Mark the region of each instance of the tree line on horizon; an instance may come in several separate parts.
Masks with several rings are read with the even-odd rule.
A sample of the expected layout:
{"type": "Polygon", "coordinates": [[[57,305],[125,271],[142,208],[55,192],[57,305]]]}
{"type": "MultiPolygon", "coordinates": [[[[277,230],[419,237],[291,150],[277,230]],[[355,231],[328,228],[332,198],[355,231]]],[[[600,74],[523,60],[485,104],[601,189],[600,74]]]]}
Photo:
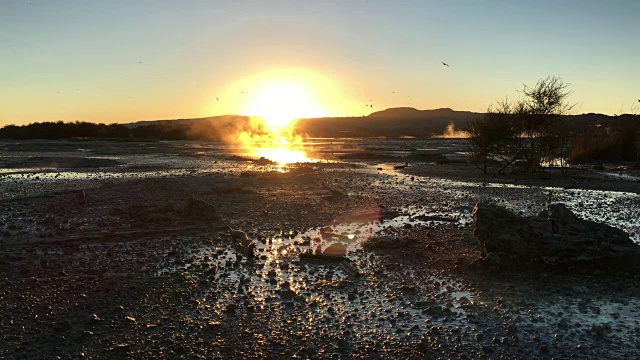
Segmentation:
{"type": "Polygon", "coordinates": [[[55,122],[36,122],[25,125],[6,125],[0,129],[0,139],[28,140],[30,139],[63,140],[67,139],[78,140],[150,141],[159,140],[195,140],[218,141],[224,140],[222,134],[216,134],[203,128],[199,132],[192,124],[178,123],[154,123],[135,127],[131,127],[121,124],[109,124],[80,121],[70,122],[57,121],[55,122]]]}
{"type": "Polygon", "coordinates": [[[558,76],[549,76],[540,80],[532,87],[525,85],[521,91],[522,97],[515,100],[506,99],[490,107],[485,115],[473,121],[468,128],[475,161],[486,175],[491,167],[502,173],[509,168],[516,171],[532,172],[540,169],[545,162],[566,161],[575,163],[591,160],[635,160],[636,166],[640,166],[640,115],[626,115],[615,117],[616,121],[583,123],[567,115],[574,106],[568,100],[570,95],[569,86],[558,76]]]}
{"type": "MultiPolygon", "coordinates": [[[[296,133],[312,137],[343,137],[431,138],[442,134],[453,126],[469,133],[475,159],[485,173],[491,167],[498,167],[498,171],[517,166],[527,171],[533,171],[549,158],[562,158],[574,162],[593,160],[619,160],[640,161],[640,115],[628,114],[613,117],[600,114],[566,115],[570,109],[567,100],[570,94],[567,84],[557,77],[549,77],[540,80],[534,87],[524,87],[521,100],[499,102],[482,114],[442,109],[430,111],[437,114],[424,118],[417,109],[409,115],[387,109],[373,116],[363,117],[300,119],[296,125],[296,133]]],[[[0,129],[0,139],[13,139],[17,140],[40,139],[57,140],[66,139],[134,141],[179,140],[220,141],[231,141],[234,135],[243,132],[260,132],[247,116],[222,116],[224,117],[146,122],[139,124],[108,124],[79,121],[71,122],[36,122],[25,125],[6,125],[0,129]]]]}

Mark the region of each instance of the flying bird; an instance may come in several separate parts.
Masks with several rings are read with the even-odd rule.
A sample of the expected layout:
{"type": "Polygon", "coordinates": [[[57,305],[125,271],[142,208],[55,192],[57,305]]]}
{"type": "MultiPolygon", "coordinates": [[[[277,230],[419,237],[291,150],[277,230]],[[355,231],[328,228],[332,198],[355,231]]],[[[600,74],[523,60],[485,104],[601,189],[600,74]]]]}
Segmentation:
{"type": "Polygon", "coordinates": [[[220,101],[218,97],[215,98],[217,99],[215,100],[220,101]]]}
{"type": "Polygon", "coordinates": [[[445,66],[450,67],[449,64],[448,64],[444,62],[440,62],[445,66]]]}

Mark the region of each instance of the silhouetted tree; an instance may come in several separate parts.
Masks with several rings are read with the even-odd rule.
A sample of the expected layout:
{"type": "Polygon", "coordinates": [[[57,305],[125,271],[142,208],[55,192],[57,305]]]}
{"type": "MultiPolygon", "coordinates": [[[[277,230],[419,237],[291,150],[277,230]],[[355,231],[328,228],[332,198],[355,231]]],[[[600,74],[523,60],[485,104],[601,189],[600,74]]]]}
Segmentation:
{"type": "Polygon", "coordinates": [[[472,155],[476,164],[479,164],[483,173],[487,173],[489,163],[502,163],[502,169],[511,164],[510,147],[511,134],[514,130],[509,126],[513,124],[511,118],[513,115],[508,101],[497,103],[496,107],[490,107],[484,116],[472,122],[468,129],[470,135],[469,139],[473,148],[472,155]]]}
{"type": "Polygon", "coordinates": [[[588,129],[577,135],[569,151],[569,159],[574,162],[595,160],[606,161],[618,161],[622,160],[638,162],[638,158],[640,154],[640,115],[624,115],[615,117],[612,121],[600,122],[592,124],[588,129]]]}
{"type": "Polygon", "coordinates": [[[560,149],[567,148],[567,131],[562,131],[560,117],[570,111],[573,106],[568,104],[567,100],[571,93],[567,89],[570,85],[563,82],[561,78],[553,76],[538,80],[535,86],[531,87],[524,85],[522,91],[523,97],[514,101],[505,100],[498,103],[496,107],[490,107],[484,117],[473,122],[470,127],[471,139],[474,157],[482,161],[485,174],[487,161],[494,160],[499,161],[501,165],[500,172],[508,167],[517,165],[526,171],[534,171],[540,168],[542,161],[557,156],[565,156],[560,153],[560,149]]]}

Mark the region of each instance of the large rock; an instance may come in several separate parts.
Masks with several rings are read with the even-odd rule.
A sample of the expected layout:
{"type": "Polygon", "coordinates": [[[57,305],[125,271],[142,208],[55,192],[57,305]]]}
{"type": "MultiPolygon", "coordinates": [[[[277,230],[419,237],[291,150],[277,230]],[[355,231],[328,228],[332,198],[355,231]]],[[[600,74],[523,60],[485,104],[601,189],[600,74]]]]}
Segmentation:
{"type": "Polygon", "coordinates": [[[622,271],[635,272],[640,270],[640,246],[634,243],[624,231],[605,224],[586,220],[579,218],[562,204],[553,204],[536,216],[527,218],[519,216],[505,208],[492,202],[479,202],[473,212],[474,232],[478,239],[483,257],[481,263],[503,269],[526,268],[532,266],[543,266],[549,269],[596,271],[622,271]]]}

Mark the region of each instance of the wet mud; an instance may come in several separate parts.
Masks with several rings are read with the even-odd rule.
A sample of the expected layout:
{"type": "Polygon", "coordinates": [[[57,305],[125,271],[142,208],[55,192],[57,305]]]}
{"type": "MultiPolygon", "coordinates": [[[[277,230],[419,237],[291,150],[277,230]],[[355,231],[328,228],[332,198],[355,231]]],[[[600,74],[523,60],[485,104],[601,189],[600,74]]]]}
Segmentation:
{"type": "Polygon", "coordinates": [[[563,202],[579,216],[619,227],[640,242],[640,193],[635,181],[583,170],[557,175],[554,169],[534,178],[482,176],[474,166],[460,160],[438,163],[406,157],[419,151],[441,152],[444,158],[465,159],[463,141],[409,142],[362,141],[338,142],[323,140],[312,147],[326,161],[285,166],[253,161],[240,152],[213,144],[191,143],[135,143],[127,144],[50,142],[2,143],[2,161],[26,166],[2,170],[0,181],[0,357],[9,358],[401,358],[635,358],[640,355],[640,282],[637,275],[478,271],[470,265],[480,256],[472,228],[471,210],[478,200],[493,199],[524,215],[536,214],[550,202],[563,202]],[[30,157],[80,159],[97,156],[117,161],[101,168],[29,166],[30,157]],[[343,153],[382,153],[383,161],[374,157],[336,161],[343,153]],[[190,197],[213,207],[186,211],[190,197]]]}

